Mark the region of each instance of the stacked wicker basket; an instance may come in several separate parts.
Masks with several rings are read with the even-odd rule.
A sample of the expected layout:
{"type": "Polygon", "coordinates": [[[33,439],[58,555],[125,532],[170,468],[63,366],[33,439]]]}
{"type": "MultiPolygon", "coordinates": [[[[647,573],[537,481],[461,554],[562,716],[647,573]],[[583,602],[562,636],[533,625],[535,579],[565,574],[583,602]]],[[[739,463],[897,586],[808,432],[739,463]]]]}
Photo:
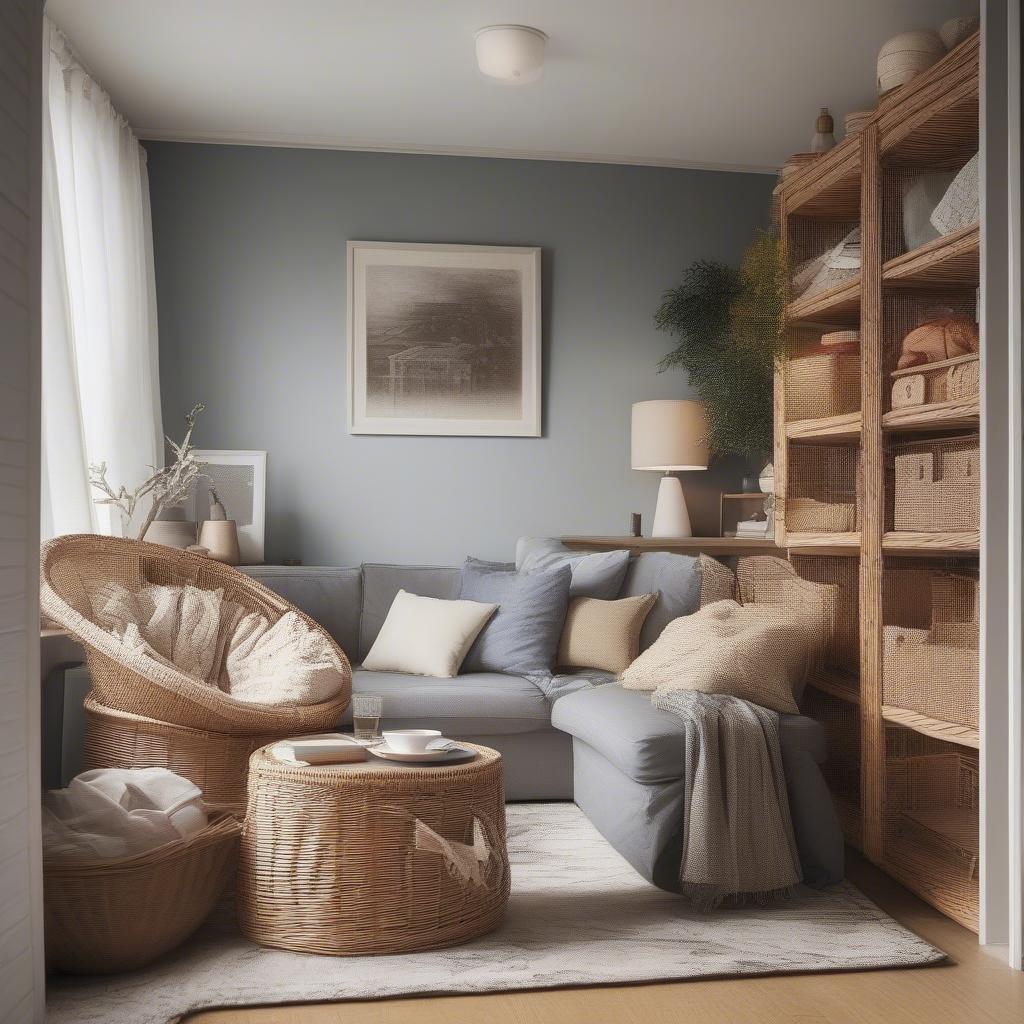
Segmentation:
{"type": "Polygon", "coordinates": [[[972,223],[907,250],[908,222],[916,213],[904,200],[917,181],[956,177],[978,151],[979,40],[975,34],[926,72],[883,98],[858,129],[833,150],[785,176],[774,196],[782,235],[793,264],[805,266],[859,227],[860,271],[837,278],[831,287],[794,296],[788,308],[791,354],[776,374],[775,457],[777,540],[802,576],[837,585],[842,607],[858,627],[837,632],[831,662],[808,695],[807,710],[825,721],[834,754],[828,773],[848,838],[885,869],[963,924],[978,927],[978,555],[980,544],[979,352],[939,351],[923,362],[902,345],[912,332],[952,330],[958,324],[970,340],[979,283],[980,228],[972,223]],[[830,354],[828,343],[836,338],[859,340],[858,356],[830,354]]]}

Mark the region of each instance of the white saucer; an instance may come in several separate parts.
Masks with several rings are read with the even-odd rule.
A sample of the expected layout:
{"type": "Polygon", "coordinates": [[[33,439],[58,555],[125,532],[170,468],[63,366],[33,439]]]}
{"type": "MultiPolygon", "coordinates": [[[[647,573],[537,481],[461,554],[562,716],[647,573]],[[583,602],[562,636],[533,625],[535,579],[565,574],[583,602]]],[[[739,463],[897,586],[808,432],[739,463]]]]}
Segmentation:
{"type": "Polygon", "coordinates": [[[393,750],[384,742],[379,745],[367,748],[368,753],[386,760],[407,763],[451,763],[470,759],[476,756],[476,751],[463,747],[455,747],[450,749],[427,751],[420,753],[406,753],[393,750]]]}

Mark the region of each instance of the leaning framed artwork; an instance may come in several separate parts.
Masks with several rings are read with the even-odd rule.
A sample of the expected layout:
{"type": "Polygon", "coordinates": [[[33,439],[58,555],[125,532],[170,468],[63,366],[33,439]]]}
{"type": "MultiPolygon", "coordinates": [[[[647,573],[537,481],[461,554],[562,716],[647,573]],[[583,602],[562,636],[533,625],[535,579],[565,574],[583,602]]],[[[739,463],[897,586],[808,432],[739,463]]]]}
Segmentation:
{"type": "Polygon", "coordinates": [[[348,246],[348,331],[349,429],[353,434],[508,436],[541,437],[541,252],[540,248],[349,241],[348,246]]]}
{"type": "Polygon", "coordinates": [[[210,489],[215,490],[226,512],[227,518],[235,520],[242,564],[262,564],[264,560],[266,470],[267,451],[225,450],[197,450],[193,453],[201,465],[201,474],[185,502],[186,518],[200,523],[209,518],[211,500],[210,489]]]}

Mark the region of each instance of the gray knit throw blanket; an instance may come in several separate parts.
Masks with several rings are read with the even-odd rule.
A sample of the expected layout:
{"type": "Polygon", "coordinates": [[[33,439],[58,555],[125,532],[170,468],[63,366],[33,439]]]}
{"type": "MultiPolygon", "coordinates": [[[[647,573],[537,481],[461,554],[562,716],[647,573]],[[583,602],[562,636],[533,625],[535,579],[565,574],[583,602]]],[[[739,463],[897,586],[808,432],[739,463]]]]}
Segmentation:
{"type": "Polygon", "coordinates": [[[789,894],[802,878],[790,815],[780,747],[778,714],[736,697],[681,690],[654,692],[651,703],[678,716],[685,725],[685,752],[683,846],[679,877],[682,893],[696,909],[711,910],[721,905],[761,904],[789,894]]]}

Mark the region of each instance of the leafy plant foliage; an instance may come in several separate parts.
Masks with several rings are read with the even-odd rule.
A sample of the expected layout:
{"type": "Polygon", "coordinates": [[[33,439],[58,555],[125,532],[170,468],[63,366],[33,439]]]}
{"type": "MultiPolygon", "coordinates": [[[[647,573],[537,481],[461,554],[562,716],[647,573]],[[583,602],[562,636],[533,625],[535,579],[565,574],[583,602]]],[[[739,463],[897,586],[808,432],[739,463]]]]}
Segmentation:
{"type": "Polygon", "coordinates": [[[699,399],[704,403],[709,423],[709,448],[716,454],[735,453],[753,461],[769,456],[773,446],[773,374],[775,362],[784,352],[784,312],[788,283],[786,263],[777,238],[759,230],[737,269],[712,261],[697,261],[685,271],[680,286],[666,291],[655,315],[656,327],[678,337],[677,345],[659,364],[660,371],[677,367],[685,370],[699,399]]]}

